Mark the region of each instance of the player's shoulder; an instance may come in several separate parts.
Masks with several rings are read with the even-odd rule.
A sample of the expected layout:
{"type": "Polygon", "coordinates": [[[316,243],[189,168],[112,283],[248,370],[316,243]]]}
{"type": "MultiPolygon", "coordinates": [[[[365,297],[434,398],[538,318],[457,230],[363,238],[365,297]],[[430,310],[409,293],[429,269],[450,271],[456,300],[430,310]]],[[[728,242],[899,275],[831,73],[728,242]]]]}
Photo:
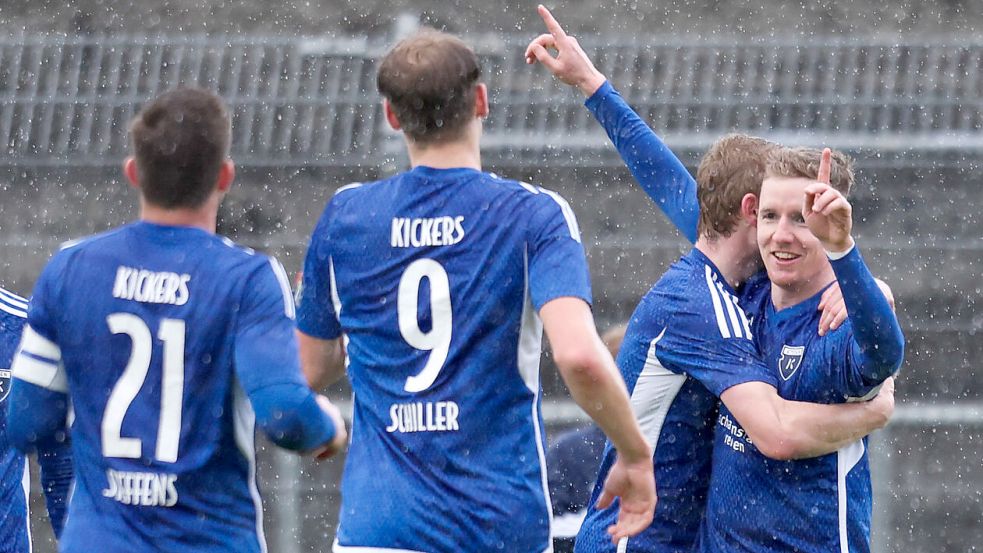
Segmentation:
{"type": "Polygon", "coordinates": [[[750,320],[741,307],[736,294],[711,262],[699,250],[693,249],[670,267],[653,289],[652,297],[647,300],[670,315],[673,329],[694,336],[700,336],[710,339],[751,338],[750,320]]]}
{"type": "Polygon", "coordinates": [[[5,327],[9,325],[21,325],[27,316],[28,303],[27,299],[5,289],[0,286],[0,316],[5,319],[5,327]]]}

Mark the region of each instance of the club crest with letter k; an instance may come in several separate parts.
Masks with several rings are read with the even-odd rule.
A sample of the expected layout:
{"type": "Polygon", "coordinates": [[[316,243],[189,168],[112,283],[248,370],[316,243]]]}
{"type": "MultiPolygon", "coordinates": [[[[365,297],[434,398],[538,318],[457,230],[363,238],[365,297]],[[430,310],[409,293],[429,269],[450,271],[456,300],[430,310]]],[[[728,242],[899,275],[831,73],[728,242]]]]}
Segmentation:
{"type": "Polygon", "coordinates": [[[783,345],[782,351],[779,361],[779,370],[783,380],[788,381],[798,369],[801,364],[805,348],[804,346],[795,346],[783,345]]]}

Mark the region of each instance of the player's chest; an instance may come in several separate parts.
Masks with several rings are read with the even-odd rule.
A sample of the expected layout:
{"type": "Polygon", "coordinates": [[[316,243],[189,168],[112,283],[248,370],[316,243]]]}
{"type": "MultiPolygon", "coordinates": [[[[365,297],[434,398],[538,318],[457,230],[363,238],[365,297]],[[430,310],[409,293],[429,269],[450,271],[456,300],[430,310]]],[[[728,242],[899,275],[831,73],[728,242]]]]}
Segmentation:
{"type": "Polygon", "coordinates": [[[766,339],[766,344],[762,352],[769,366],[775,373],[779,395],[786,399],[804,401],[825,402],[824,393],[829,387],[825,376],[829,373],[824,368],[823,351],[818,335],[810,335],[805,332],[780,332],[780,327],[766,339]]]}

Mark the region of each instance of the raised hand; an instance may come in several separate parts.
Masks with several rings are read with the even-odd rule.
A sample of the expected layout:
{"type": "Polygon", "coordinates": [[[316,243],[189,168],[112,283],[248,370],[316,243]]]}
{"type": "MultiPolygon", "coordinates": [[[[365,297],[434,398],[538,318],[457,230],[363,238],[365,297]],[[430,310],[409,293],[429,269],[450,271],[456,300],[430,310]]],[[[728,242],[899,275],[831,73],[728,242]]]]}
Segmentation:
{"type": "Polygon", "coordinates": [[[826,250],[832,252],[842,252],[850,249],[854,243],[851,235],[852,225],[852,206],[842,194],[830,186],[831,152],[829,148],[825,148],[822,153],[817,182],[805,188],[805,198],[802,211],[804,219],[812,234],[818,238],[826,250]]]}
{"type": "Polygon", "coordinates": [[[578,87],[585,96],[590,96],[607,80],[594,66],[575,38],[566,34],[560,25],[545,6],[539,5],[537,9],[549,32],[541,35],[530,42],[525,52],[525,58],[528,65],[538,61],[565,84],[578,87]],[[551,55],[550,49],[556,50],[556,56],[551,55]]]}
{"type": "Polygon", "coordinates": [[[619,509],[617,522],[608,528],[608,532],[615,544],[621,539],[636,535],[650,525],[654,515],[656,500],[653,466],[650,458],[636,463],[628,463],[619,455],[609,473],[596,505],[597,509],[605,509],[611,506],[615,497],[619,497],[619,509]]]}

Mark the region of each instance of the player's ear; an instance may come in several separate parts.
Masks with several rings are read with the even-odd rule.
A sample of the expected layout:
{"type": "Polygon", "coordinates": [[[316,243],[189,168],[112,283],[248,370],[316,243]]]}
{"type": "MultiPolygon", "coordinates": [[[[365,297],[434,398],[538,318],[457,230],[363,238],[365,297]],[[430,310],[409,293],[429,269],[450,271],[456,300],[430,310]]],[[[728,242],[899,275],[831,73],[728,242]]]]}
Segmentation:
{"type": "Polygon", "coordinates": [[[234,163],[231,159],[227,159],[221,164],[217,182],[217,190],[223,193],[227,192],[231,186],[235,176],[235,168],[234,163]]]}
{"type": "Polygon", "coordinates": [[[488,116],[490,110],[487,87],[484,83],[479,83],[476,85],[475,106],[475,116],[482,119],[488,116]]]}
{"type": "Polygon", "coordinates": [[[758,201],[758,197],[754,194],[748,193],[743,196],[741,203],[740,212],[741,219],[745,221],[752,227],[756,227],[757,223],[758,201]]]}
{"type": "Polygon", "coordinates": [[[388,100],[384,98],[383,101],[383,107],[386,118],[390,126],[394,130],[398,131],[402,128],[391,105],[388,100]]]}
{"type": "Polygon", "coordinates": [[[138,170],[135,158],[131,156],[126,158],[123,164],[123,171],[129,182],[132,187],[138,189],[140,188],[138,170]]]}

